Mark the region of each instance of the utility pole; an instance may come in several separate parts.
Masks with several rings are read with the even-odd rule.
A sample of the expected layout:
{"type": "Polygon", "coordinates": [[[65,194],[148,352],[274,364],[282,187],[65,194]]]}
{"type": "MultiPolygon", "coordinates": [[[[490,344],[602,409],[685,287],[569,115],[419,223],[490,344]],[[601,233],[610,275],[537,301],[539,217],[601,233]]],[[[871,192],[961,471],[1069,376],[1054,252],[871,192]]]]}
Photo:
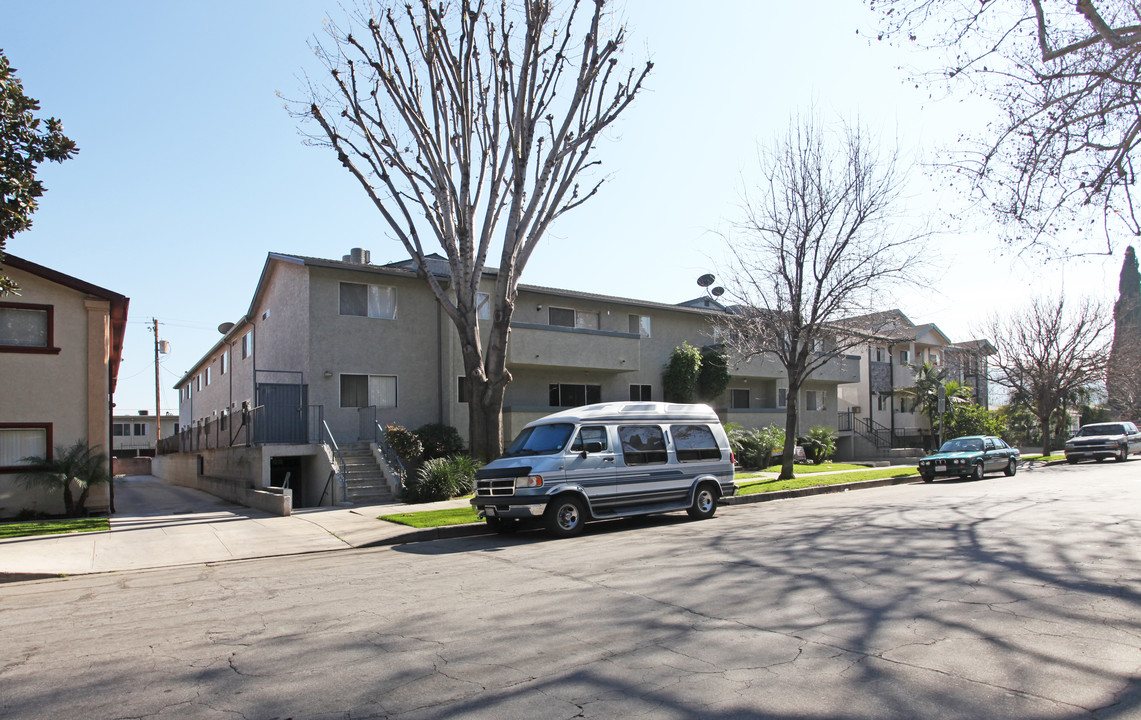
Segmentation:
{"type": "Polygon", "coordinates": [[[160,352],[164,354],[169,353],[169,343],[166,341],[160,341],[158,335],[158,323],[157,318],[152,318],[154,337],[155,371],[156,446],[157,451],[157,444],[162,438],[161,421],[162,417],[161,412],[160,387],[160,371],[159,358],[160,352]]]}

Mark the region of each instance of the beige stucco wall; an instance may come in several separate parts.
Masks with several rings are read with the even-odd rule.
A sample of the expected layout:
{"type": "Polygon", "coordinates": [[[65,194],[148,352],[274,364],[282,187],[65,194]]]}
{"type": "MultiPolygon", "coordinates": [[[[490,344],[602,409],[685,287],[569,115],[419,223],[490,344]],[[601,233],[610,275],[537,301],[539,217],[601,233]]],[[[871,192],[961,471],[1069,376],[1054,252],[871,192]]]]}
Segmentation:
{"type": "MultiPolygon", "coordinates": [[[[108,360],[110,352],[110,303],[93,297],[8,266],[5,271],[21,286],[20,295],[6,299],[12,302],[53,305],[53,344],[61,350],[58,354],[28,353],[0,353],[0,423],[51,423],[53,446],[68,446],[81,439],[105,452],[110,441],[108,360]]],[[[25,490],[15,474],[0,474],[0,516],[14,515],[23,509],[58,515],[64,511],[62,495],[46,495],[25,490]]],[[[86,503],[88,511],[105,511],[109,505],[107,490],[105,486],[93,490],[86,503]]]]}
{"type": "Polygon", "coordinates": [[[382,424],[396,423],[413,429],[440,419],[440,388],[446,379],[443,370],[446,360],[439,351],[442,331],[456,332],[448,319],[443,317],[426,283],[420,279],[336,269],[312,267],[310,271],[308,348],[312,363],[308,377],[310,405],[324,405],[324,416],[338,443],[356,441],[359,433],[359,409],[340,407],[341,374],[396,376],[397,380],[397,407],[378,409],[377,419],[382,424]],[[340,282],[388,286],[396,288],[396,311],[393,319],[339,315],[340,282]]]}

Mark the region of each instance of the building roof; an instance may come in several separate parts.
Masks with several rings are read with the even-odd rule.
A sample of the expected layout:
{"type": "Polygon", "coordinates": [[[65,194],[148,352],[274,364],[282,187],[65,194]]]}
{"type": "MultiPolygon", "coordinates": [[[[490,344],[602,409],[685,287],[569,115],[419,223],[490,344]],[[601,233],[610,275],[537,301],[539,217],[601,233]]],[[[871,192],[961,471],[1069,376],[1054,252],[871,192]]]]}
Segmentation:
{"type": "Polygon", "coordinates": [[[4,265],[20,270],[81,293],[109,301],[111,306],[110,311],[111,343],[109,362],[110,372],[110,391],[114,392],[117,382],[117,376],[122,357],[122,351],[130,299],[123,295],[55,270],[10,254],[4,254],[4,265]]]}

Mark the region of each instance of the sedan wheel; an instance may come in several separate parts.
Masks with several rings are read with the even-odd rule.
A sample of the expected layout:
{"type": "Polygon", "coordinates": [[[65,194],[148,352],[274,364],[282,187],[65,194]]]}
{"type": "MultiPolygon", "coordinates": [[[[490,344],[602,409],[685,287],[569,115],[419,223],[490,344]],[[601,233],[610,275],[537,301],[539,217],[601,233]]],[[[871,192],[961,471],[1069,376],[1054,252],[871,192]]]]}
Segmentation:
{"type": "Polygon", "coordinates": [[[1014,457],[1010,458],[1007,466],[1004,470],[1004,474],[1008,477],[1014,476],[1017,471],[1017,461],[1014,457]]]}
{"type": "Polygon", "coordinates": [[[975,465],[974,471],[972,477],[976,480],[982,480],[984,476],[984,467],[981,461],[975,465]]]}

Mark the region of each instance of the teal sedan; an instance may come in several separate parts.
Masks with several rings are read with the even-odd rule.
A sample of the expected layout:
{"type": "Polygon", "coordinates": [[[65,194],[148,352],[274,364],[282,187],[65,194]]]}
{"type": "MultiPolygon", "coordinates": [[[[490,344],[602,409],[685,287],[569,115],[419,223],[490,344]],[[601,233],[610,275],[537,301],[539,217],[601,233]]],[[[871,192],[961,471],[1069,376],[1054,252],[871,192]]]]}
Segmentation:
{"type": "Polygon", "coordinates": [[[1021,458],[1019,450],[1010,446],[1000,438],[992,436],[965,436],[945,442],[936,454],[923,458],[918,465],[919,473],[925,482],[931,482],[938,476],[955,476],[966,478],[982,479],[985,473],[1001,471],[1007,476],[1014,476],[1021,458]]]}

